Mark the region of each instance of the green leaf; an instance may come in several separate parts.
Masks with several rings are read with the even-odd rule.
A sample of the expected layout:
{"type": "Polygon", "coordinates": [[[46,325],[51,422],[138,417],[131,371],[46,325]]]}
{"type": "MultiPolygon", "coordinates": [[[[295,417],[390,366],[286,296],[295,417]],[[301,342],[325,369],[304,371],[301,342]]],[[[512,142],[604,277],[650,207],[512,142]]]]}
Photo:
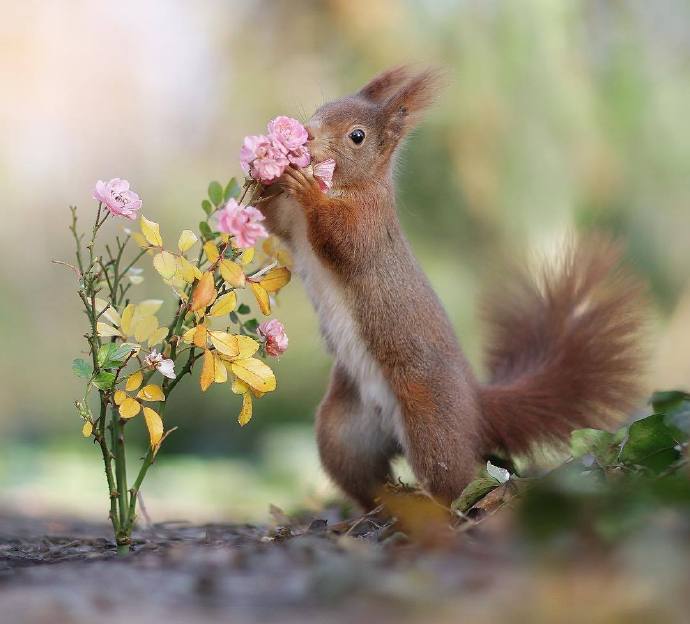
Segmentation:
{"type": "Polygon", "coordinates": [[[501,484],[491,476],[487,478],[480,478],[469,483],[457,499],[452,503],[451,508],[464,513],[471,509],[473,505],[501,484]]]}
{"type": "Polygon", "coordinates": [[[97,353],[97,362],[100,367],[104,367],[104,363],[111,358],[111,354],[114,353],[118,346],[114,343],[110,342],[100,346],[97,353]]]}
{"type": "Polygon", "coordinates": [[[570,444],[571,455],[575,458],[579,458],[585,455],[590,454],[597,458],[600,464],[607,465],[615,462],[618,450],[614,442],[614,435],[610,432],[589,428],[575,430],[571,433],[570,444]]]}
{"type": "Polygon", "coordinates": [[[97,356],[97,360],[100,368],[108,369],[113,368],[117,368],[123,365],[130,352],[139,348],[138,344],[130,343],[122,343],[120,346],[115,343],[108,343],[100,346],[97,356]]]}
{"type": "Polygon", "coordinates": [[[115,380],[115,374],[111,372],[107,371],[102,371],[93,379],[92,383],[98,388],[102,390],[106,390],[112,388],[113,384],[115,380]]]}
{"type": "Polygon", "coordinates": [[[201,207],[208,217],[209,216],[213,213],[214,209],[213,205],[211,203],[208,199],[204,199],[201,204],[201,207]]]}
{"type": "Polygon", "coordinates": [[[88,379],[92,376],[93,372],[93,368],[91,363],[89,363],[82,359],[78,358],[73,360],[72,365],[72,369],[75,374],[79,377],[88,379]]]}
{"type": "Polygon", "coordinates": [[[685,402],[690,402],[690,394],[682,391],[673,390],[671,391],[667,391],[655,392],[651,397],[650,402],[652,405],[655,413],[669,413],[680,407],[685,402]]]}
{"type": "Polygon", "coordinates": [[[210,240],[214,238],[213,233],[209,225],[204,221],[199,222],[199,230],[204,240],[210,240]]]}
{"type": "Polygon", "coordinates": [[[677,442],[672,430],[664,423],[664,414],[655,414],[635,422],[629,428],[628,438],[623,447],[620,456],[621,461],[627,464],[644,466],[655,471],[662,471],[679,458],[679,451],[675,449],[677,442]]]}
{"type": "Polygon", "coordinates": [[[690,394],[680,391],[655,392],[650,400],[656,413],[661,413],[665,415],[664,421],[670,427],[674,429],[685,439],[690,435],[690,394]]]}
{"type": "Polygon", "coordinates": [[[213,204],[217,207],[222,203],[223,199],[223,189],[219,182],[213,180],[209,185],[208,190],[208,194],[210,199],[213,204]]]}
{"type": "Polygon", "coordinates": [[[238,314],[246,314],[250,312],[250,307],[247,305],[243,303],[244,304],[240,304],[236,311],[237,311],[238,314]]]}
{"type": "Polygon", "coordinates": [[[235,198],[238,196],[241,189],[236,179],[232,177],[224,189],[223,198],[226,203],[230,198],[235,198]]]}
{"type": "Polygon", "coordinates": [[[256,329],[258,328],[259,322],[258,320],[254,318],[244,322],[244,328],[248,331],[252,333],[256,333],[256,329]]]}

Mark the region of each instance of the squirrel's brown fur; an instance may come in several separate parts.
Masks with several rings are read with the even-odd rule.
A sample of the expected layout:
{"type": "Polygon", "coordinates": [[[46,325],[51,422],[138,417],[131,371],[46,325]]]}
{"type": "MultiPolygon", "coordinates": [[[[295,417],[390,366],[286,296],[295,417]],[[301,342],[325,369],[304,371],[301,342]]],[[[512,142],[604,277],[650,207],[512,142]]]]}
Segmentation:
{"type": "Polygon", "coordinates": [[[295,268],[302,278],[318,314],[324,339],[335,360],[331,383],[317,415],[317,438],[323,466],[338,485],[365,507],[370,507],[389,474],[391,458],[403,452],[423,487],[445,504],[458,495],[474,475],[481,457],[495,450],[524,454],[537,442],[565,439],[572,428],[612,422],[634,402],[640,361],[636,341],[641,321],[639,284],[620,273],[618,248],[600,238],[571,246],[560,269],[547,271],[541,284],[518,272],[509,281],[508,288],[490,300],[485,313],[492,327],[488,351],[489,384],[479,384],[461,350],[445,312],[409,248],[396,214],[392,170],[395,150],[436,95],[440,76],[431,70],[415,74],[403,66],[379,75],[358,93],[320,107],[308,124],[313,160],[335,159],[334,189],[324,194],[308,172],[290,168],[278,183],[284,193],[262,205],[269,229],[283,238],[295,255],[295,268]],[[365,132],[365,141],[356,145],[349,136],[355,128],[365,132]]]}

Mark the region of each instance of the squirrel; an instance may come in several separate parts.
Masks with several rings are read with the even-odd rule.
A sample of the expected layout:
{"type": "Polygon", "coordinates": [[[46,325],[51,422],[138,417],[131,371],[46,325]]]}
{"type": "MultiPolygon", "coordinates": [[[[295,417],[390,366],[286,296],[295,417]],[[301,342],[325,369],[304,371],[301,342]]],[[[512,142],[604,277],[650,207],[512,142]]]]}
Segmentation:
{"type": "Polygon", "coordinates": [[[529,455],[536,445],[566,440],[574,428],[608,425],[624,418],[637,399],[642,358],[639,343],[645,297],[641,283],[621,266],[621,248],[604,236],[570,244],[557,267],[546,267],[538,280],[519,268],[506,281],[508,286],[488,300],[483,312],[489,327],[486,384],[478,381],[463,353],[447,315],[412,252],[396,213],[393,171],[398,147],[435,99],[443,80],[437,69],[415,72],[405,65],[381,73],[356,93],[322,105],[307,122],[308,146],[315,163],[332,157],[336,163],[332,189],[324,193],[308,169],[289,167],[277,183],[278,195],[269,192],[261,206],[267,228],[287,245],[319,319],[321,333],[334,360],[329,387],[317,411],[316,430],[321,463],[335,483],[366,510],[375,507],[382,487],[391,477],[391,459],[403,453],[421,486],[442,504],[449,505],[475,476],[480,463],[496,451],[510,456],[529,455]]]}

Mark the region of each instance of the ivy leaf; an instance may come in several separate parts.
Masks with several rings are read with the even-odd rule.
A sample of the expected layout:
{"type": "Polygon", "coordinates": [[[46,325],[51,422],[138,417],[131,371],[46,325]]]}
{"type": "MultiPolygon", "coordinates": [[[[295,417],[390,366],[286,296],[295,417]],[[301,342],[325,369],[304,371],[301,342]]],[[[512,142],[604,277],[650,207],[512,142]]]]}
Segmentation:
{"type": "Polygon", "coordinates": [[[660,413],[665,415],[665,423],[685,436],[690,435],[690,394],[680,391],[666,391],[653,393],[651,400],[655,413],[660,413]]]}
{"type": "Polygon", "coordinates": [[[72,369],[75,375],[82,378],[90,379],[93,373],[93,369],[92,364],[87,362],[80,358],[73,360],[72,365],[72,369]]]}
{"type": "Polygon", "coordinates": [[[226,202],[231,198],[237,197],[241,189],[236,179],[232,177],[224,189],[223,200],[226,202]]]}
{"type": "Polygon", "coordinates": [[[243,303],[236,310],[238,314],[246,314],[250,312],[250,307],[247,305],[243,303]]]}
{"type": "Polygon", "coordinates": [[[655,414],[635,422],[629,427],[628,438],[623,447],[620,456],[621,461],[627,464],[644,466],[658,472],[662,471],[679,458],[679,451],[675,449],[677,443],[672,430],[664,423],[664,414],[655,414]]]}
{"type": "Polygon", "coordinates": [[[209,185],[208,190],[208,194],[210,199],[213,204],[217,207],[222,203],[224,194],[223,189],[219,182],[213,180],[209,185]]]}
{"type": "Polygon", "coordinates": [[[111,372],[107,371],[102,371],[93,379],[92,383],[101,390],[106,390],[111,389],[115,380],[115,374],[111,372]]]}
{"type": "Polygon", "coordinates": [[[574,458],[580,458],[586,455],[591,455],[595,457],[601,465],[609,465],[615,462],[619,449],[615,443],[614,434],[609,432],[590,428],[577,429],[571,433],[570,444],[570,449],[571,453],[574,458]]]}
{"type": "Polygon", "coordinates": [[[252,333],[256,333],[256,331],[259,325],[259,321],[255,318],[254,318],[244,322],[243,327],[248,331],[252,333]]]}

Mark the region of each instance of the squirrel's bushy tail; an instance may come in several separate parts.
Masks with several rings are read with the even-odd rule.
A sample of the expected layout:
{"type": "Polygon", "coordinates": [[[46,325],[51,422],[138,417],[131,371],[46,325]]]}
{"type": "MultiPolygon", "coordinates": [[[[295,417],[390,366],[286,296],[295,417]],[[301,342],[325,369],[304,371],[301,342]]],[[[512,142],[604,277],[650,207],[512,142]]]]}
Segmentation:
{"type": "Polygon", "coordinates": [[[490,382],[480,389],[485,452],[500,450],[512,454],[528,454],[538,443],[565,441],[574,428],[609,426],[622,418],[638,399],[643,356],[640,349],[640,334],[644,321],[645,299],[641,283],[621,268],[621,248],[613,242],[597,237],[587,241],[568,244],[559,264],[546,266],[535,280],[527,271],[518,270],[509,276],[507,287],[487,300],[485,317],[490,327],[487,360],[490,382]]]}

